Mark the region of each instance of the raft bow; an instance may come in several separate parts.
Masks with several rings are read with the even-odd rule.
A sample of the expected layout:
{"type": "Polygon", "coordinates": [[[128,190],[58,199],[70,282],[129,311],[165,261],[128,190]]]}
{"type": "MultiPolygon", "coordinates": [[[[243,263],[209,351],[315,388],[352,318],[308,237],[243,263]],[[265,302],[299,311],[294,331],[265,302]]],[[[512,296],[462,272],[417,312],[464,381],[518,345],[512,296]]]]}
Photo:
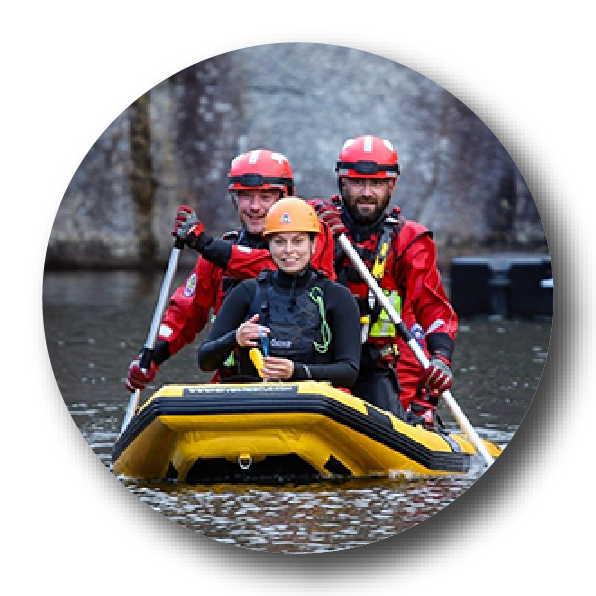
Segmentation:
{"type": "MultiPolygon", "coordinates": [[[[465,435],[431,431],[419,426],[412,426],[390,413],[380,409],[359,398],[324,383],[305,381],[293,382],[240,384],[166,385],[148,399],[121,434],[113,448],[113,471],[118,475],[148,480],[175,479],[188,482],[238,481],[265,478],[277,478],[310,480],[335,477],[408,476],[437,476],[468,473],[476,449],[465,435]]],[[[491,443],[482,441],[493,457],[498,456],[502,449],[491,443]]]]}

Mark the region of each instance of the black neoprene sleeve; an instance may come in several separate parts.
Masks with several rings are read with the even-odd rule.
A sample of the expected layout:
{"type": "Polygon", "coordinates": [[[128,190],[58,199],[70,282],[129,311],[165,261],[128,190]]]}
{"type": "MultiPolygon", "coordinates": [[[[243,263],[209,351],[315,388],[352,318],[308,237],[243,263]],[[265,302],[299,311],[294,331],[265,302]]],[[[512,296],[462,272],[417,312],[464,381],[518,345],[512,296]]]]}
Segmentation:
{"type": "MultiPolygon", "coordinates": [[[[333,362],[326,364],[314,364],[295,362],[293,380],[326,380],[336,386],[349,387],[355,383],[358,374],[361,351],[359,313],[356,302],[348,289],[338,284],[328,284],[325,296],[326,317],[331,329],[331,348],[333,352],[333,362]]],[[[256,280],[251,279],[243,282],[232,290],[224,301],[209,335],[199,350],[198,359],[200,369],[207,371],[214,370],[220,366],[236,346],[235,331],[247,316],[255,293],[256,280]]]]}

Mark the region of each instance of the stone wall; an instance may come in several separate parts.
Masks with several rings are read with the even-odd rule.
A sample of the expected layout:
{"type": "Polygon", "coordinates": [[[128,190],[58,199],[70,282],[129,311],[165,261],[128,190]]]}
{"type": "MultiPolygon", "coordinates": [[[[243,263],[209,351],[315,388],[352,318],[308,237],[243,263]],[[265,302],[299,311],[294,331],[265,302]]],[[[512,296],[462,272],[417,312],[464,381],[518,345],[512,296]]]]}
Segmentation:
{"type": "Polygon", "coordinates": [[[175,74],[146,93],[146,103],[136,102],[118,117],[93,145],[73,177],[55,218],[46,259],[47,267],[136,267],[156,264],[161,268],[171,247],[171,219],[179,203],[193,205],[209,230],[219,233],[238,225],[226,188],[225,179],[230,160],[240,152],[261,147],[285,153],[294,168],[297,194],[306,198],[331,196],[338,189],[333,168],[344,139],[368,133],[390,139],[397,148],[402,171],[393,200],[407,216],[433,228],[444,264],[453,256],[488,250],[546,250],[546,241],[536,206],[517,167],[496,137],[467,107],[440,86],[407,67],[369,53],[338,46],[292,43],[257,46],[218,56],[175,74]],[[140,169],[138,155],[138,120],[138,106],[148,105],[147,153],[140,169]],[[144,190],[151,189],[151,203],[148,212],[140,196],[144,190]]]}

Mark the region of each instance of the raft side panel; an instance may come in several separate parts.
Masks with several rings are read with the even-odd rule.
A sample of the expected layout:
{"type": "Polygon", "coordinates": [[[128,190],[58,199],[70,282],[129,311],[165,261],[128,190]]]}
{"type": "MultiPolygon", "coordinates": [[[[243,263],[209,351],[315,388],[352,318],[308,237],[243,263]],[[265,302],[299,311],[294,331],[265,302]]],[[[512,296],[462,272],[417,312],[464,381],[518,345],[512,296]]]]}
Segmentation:
{"type": "Polygon", "coordinates": [[[376,409],[355,397],[316,383],[307,382],[296,385],[275,385],[263,392],[261,384],[250,387],[250,391],[246,391],[246,386],[166,386],[146,402],[116,443],[113,450],[113,460],[115,464],[128,447],[159,417],[165,423],[167,418],[178,419],[182,425],[184,417],[224,416],[229,415],[256,416],[255,425],[259,423],[258,416],[272,414],[312,414],[321,415],[388,448],[403,457],[431,471],[466,472],[470,465],[470,453],[453,453],[448,442],[436,434],[409,426],[394,417],[376,409]],[[307,393],[314,388],[317,393],[307,393]]]}

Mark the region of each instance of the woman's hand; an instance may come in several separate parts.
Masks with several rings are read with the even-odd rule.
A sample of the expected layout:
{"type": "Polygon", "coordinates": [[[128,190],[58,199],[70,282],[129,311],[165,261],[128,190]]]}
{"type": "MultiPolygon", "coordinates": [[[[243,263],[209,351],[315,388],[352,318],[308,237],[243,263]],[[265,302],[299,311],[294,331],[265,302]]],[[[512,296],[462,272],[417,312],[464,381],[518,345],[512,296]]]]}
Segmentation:
{"type": "Polygon", "coordinates": [[[294,362],[288,359],[269,356],[263,359],[264,363],[261,371],[264,378],[274,380],[284,380],[289,379],[292,377],[294,370],[294,362]]]}
{"type": "MultiPolygon", "coordinates": [[[[258,347],[258,341],[261,335],[269,335],[270,329],[258,324],[259,315],[256,314],[247,321],[241,324],[236,331],[236,341],[239,347],[258,347]]],[[[291,378],[294,372],[294,365],[293,361],[283,358],[267,356],[263,360],[263,366],[261,370],[263,378],[274,380],[285,380],[291,378]]]]}
{"type": "Polygon", "coordinates": [[[266,335],[270,332],[269,328],[261,326],[257,323],[260,314],[256,314],[247,321],[246,321],[239,326],[236,331],[236,341],[239,347],[257,347],[260,334],[266,335]]]}

